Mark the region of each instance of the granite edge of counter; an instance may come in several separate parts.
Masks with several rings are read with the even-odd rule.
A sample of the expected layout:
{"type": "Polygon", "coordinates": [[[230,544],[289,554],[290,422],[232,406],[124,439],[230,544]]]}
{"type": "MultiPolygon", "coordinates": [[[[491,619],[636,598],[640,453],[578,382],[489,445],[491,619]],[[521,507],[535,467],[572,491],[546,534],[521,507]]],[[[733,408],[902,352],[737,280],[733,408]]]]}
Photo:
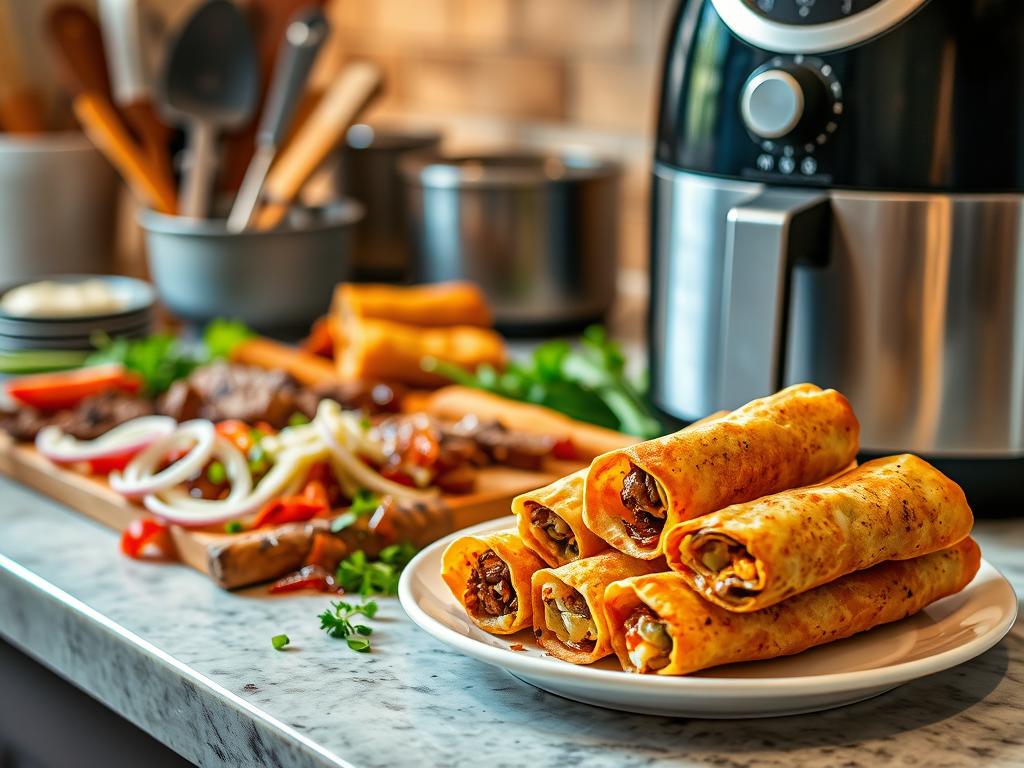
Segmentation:
{"type": "Polygon", "coordinates": [[[18,563],[0,554],[0,635],[20,651],[32,657],[193,763],[204,765],[305,766],[330,766],[353,768],[352,764],[324,749],[304,735],[268,715],[144,639],[132,633],[18,563]],[[138,688],[145,688],[146,696],[133,694],[138,688]],[[31,600],[32,611],[24,609],[31,600]]]}

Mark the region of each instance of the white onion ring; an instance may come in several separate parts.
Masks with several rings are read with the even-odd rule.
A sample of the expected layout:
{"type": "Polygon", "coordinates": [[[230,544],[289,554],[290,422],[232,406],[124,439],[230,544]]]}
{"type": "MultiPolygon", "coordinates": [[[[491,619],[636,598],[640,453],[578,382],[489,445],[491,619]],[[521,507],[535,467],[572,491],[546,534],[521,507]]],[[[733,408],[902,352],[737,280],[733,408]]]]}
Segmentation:
{"type": "Polygon", "coordinates": [[[209,525],[224,521],[235,515],[235,508],[251,494],[252,478],[246,458],[236,446],[224,437],[217,435],[211,457],[221,462],[231,486],[228,496],[219,500],[195,499],[178,486],[144,496],[143,502],[146,508],[162,519],[181,525],[209,525]]]}
{"type": "Polygon", "coordinates": [[[55,463],[68,464],[106,458],[121,455],[135,450],[140,451],[158,438],[172,433],[177,425],[173,418],[165,416],[144,416],[125,422],[92,440],[79,440],[64,432],[60,427],[53,425],[45,427],[37,434],[35,445],[39,453],[55,463]]]}
{"type": "Polygon", "coordinates": [[[363,487],[383,495],[389,495],[402,499],[426,499],[437,495],[436,489],[425,491],[414,489],[387,479],[369,467],[351,452],[342,447],[327,421],[332,415],[330,411],[332,405],[337,408],[337,404],[325,400],[321,402],[313,422],[316,426],[322,438],[339,467],[363,487]]]}
{"type": "Polygon", "coordinates": [[[208,461],[213,451],[216,434],[213,422],[197,419],[180,424],[174,432],[153,442],[131,461],[122,473],[113,471],[108,478],[111,489],[130,498],[142,497],[178,485],[201,471],[208,461]],[[157,465],[171,452],[189,443],[193,443],[185,456],[159,472],[154,472],[157,465]]]}

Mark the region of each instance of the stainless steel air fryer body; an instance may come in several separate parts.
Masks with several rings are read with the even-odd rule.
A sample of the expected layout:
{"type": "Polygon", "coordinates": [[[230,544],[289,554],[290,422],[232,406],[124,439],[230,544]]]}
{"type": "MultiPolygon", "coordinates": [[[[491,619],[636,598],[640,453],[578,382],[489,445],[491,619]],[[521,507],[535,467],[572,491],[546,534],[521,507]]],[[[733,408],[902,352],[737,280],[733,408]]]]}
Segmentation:
{"type": "Polygon", "coordinates": [[[661,409],[686,422],[803,380],[838,389],[849,397],[861,421],[863,452],[873,454],[913,451],[931,459],[988,499],[1019,496],[1014,478],[1024,467],[1024,149],[1024,115],[1018,107],[1024,84],[1024,3],[1006,0],[694,0],[681,4],[666,63],[653,190],[651,349],[653,398],[661,409]]]}

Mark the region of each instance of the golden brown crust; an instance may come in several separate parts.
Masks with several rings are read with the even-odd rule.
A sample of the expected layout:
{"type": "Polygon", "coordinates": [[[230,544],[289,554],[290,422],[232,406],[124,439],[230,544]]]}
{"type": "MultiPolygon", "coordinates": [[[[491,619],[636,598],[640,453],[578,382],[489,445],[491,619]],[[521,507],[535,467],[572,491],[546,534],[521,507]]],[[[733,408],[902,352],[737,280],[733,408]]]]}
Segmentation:
{"type": "Polygon", "coordinates": [[[847,466],[857,455],[860,428],[847,399],[837,392],[802,383],[750,403],[734,412],[693,428],[602,455],[593,461],[586,479],[584,517],[587,527],[615,548],[634,557],[653,558],[660,554],[665,531],[682,521],[704,515],[729,505],[822,480],[847,466]],[[656,479],[664,491],[667,502],[666,520],[658,546],[643,548],[628,533],[623,522],[633,517],[620,500],[620,490],[632,463],[656,479]]]}
{"type": "Polygon", "coordinates": [[[551,567],[558,567],[574,560],[582,560],[608,549],[607,543],[591,532],[583,523],[583,503],[584,481],[587,469],[583,469],[558,480],[544,487],[515,497],[512,503],[512,511],[517,519],[517,529],[523,541],[551,567]],[[548,508],[562,519],[574,533],[580,556],[573,558],[568,556],[541,530],[530,521],[529,501],[548,508]]]}
{"type": "Polygon", "coordinates": [[[949,547],[969,535],[974,520],[961,487],[921,458],[907,454],[873,460],[827,483],[783,492],[743,504],[737,504],[698,519],[680,523],[665,535],[665,551],[670,567],[680,572],[704,598],[733,611],[748,612],[762,609],[844,575],[889,560],[908,559],[949,547]],[[742,545],[757,567],[756,590],[740,594],[720,593],[714,589],[715,574],[700,561],[700,544],[710,536],[742,545]]]}
{"type": "Polygon", "coordinates": [[[590,664],[612,653],[611,641],[604,610],[604,597],[606,587],[613,582],[632,577],[656,572],[667,567],[662,560],[648,561],[635,559],[613,550],[606,550],[600,554],[556,568],[546,568],[536,571],[533,576],[531,590],[534,634],[539,645],[557,658],[576,664],[590,664]],[[556,634],[547,627],[542,593],[545,584],[563,584],[577,591],[586,601],[597,630],[597,637],[593,650],[589,652],[571,647],[560,641],[556,634]]]}
{"type": "Polygon", "coordinates": [[[500,335],[489,329],[470,326],[456,326],[441,328],[425,328],[387,320],[371,318],[352,318],[344,324],[344,343],[337,348],[336,357],[339,377],[345,380],[380,380],[397,381],[419,386],[438,386],[447,383],[447,378],[422,370],[423,358],[433,357],[471,372],[484,363],[500,368],[504,367],[505,357],[504,341],[500,335]]]}
{"type": "Polygon", "coordinates": [[[513,528],[479,536],[465,536],[455,540],[446,549],[442,558],[442,577],[454,596],[465,609],[471,620],[481,629],[494,634],[511,634],[531,625],[530,587],[532,574],[545,565],[538,556],[525,546],[513,528]],[[493,550],[509,567],[512,587],[518,598],[518,606],[516,612],[502,616],[477,615],[466,607],[465,596],[471,573],[477,562],[477,558],[489,549],[493,550]]]}
{"type": "Polygon", "coordinates": [[[435,327],[464,325],[490,328],[493,322],[493,317],[484,294],[477,285],[467,282],[447,282],[443,283],[411,286],[341,283],[335,290],[332,312],[344,322],[353,317],[384,319],[412,325],[435,327]]]}
{"type": "Polygon", "coordinates": [[[611,631],[612,647],[626,671],[634,671],[626,649],[623,624],[636,607],[647,604],[666,624],[673,643],[669,665],[657,673],[669,675],[686,674],[717,665],[789,655],[912,615],[935,601],[959,591],[971,581],[979,567],[980,553],[976,543],[970,537],[949,548],[909,560],[891,561],[849,575],[761,611],[745,614],[733,613],[706,601],[690,589],[680,574],[672,572],[637,577],[608,585],[605,597],[606,620],[611,631]]]}

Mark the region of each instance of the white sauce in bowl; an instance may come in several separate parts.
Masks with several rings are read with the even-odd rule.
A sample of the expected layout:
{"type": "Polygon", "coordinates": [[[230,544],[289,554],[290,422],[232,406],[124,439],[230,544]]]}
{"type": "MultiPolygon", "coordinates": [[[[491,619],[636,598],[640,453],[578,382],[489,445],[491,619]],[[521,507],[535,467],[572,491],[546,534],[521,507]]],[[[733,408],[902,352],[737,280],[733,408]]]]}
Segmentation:
{"type": "Polygon", "coordinates": [[[27,284],[11,289],[0,300],[0,308],[5,314],[15,317],[79,317],[109,314],[121,311],[127,304],[127,299],[104,281],[97,279],[71,283],[44,281],[27,284]]]}

